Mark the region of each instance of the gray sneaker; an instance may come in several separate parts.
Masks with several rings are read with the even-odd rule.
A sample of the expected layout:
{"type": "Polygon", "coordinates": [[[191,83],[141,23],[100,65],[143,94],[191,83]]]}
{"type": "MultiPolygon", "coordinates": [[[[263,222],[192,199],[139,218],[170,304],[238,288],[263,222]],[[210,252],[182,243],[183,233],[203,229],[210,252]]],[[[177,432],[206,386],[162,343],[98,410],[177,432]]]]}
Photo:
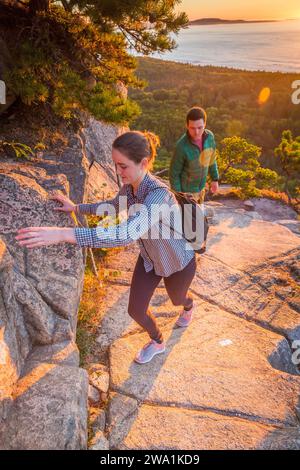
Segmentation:
{"type": "Polygon", "coordinates": [[[135,362],[142,364],[150,362],[153,357],[158,354],[165,352],[165,344],[164,342],[160,343],[158,343],[154,340],[152,340],[144,346],[138,353],[135,358],[135,362]]]}
{"type": "Polygon", "coordinates": [[[193,315],[193,312],[194,306],[188,311],[187,311],[183,309],[177,321],[176,322],[176,326],[181,327],[186,327],[191,323],[193,315]]]}

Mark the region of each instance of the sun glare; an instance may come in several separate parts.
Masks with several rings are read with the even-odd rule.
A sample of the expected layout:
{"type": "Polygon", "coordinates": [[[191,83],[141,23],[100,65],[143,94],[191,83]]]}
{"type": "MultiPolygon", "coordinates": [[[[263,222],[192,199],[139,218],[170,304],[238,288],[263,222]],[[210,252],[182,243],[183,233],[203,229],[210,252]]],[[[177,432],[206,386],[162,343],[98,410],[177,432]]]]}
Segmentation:
{"type": "Polygon", "coordinates": [[[259,95],[258,100],[259,104],[263,104],[267,102],[268,101],[270,97],[271,91],[269,87],[266,87],[262,89],[259,95]]]}

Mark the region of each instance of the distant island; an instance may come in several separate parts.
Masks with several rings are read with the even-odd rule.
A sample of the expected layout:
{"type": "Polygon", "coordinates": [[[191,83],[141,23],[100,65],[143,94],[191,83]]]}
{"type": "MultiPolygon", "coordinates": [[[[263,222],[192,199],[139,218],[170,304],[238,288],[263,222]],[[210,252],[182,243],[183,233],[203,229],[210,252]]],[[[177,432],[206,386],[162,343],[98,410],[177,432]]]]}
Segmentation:
{"type": "Polygon", "coordinates": [[[228,20],[217,18],[204,18],[200,19],[189,21],[189,25],[204,25],[225,24],[238,24],[257,23],[263,23],[276,22],[279,20],[244,20],[240,19],[234,20],[228,20]]]}

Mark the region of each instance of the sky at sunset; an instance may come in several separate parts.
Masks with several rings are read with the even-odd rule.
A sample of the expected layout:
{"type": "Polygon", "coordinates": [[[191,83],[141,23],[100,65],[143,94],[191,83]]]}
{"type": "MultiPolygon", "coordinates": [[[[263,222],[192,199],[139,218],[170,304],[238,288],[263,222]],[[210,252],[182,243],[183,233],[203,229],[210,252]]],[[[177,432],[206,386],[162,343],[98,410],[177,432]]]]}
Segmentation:
{"type": "Polygon", "coordinates": [[[203,0],[182,0],[182,2],[177,9],[180,11],[185,11],[191,20],[206,17],[215,17],[225,19],[283,19],[300,18],[300,0],[253,0],[250,2],[241,2],[241,0],[211,0],[207,2],[203,0]]]}

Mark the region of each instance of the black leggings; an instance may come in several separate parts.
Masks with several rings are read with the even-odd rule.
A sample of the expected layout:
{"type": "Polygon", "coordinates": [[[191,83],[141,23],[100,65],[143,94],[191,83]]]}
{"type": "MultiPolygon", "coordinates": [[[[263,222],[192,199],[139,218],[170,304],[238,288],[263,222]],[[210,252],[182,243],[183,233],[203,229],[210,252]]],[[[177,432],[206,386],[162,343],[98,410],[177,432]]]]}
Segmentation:
{"type": "MultiPolygon", "coordinates": [[[[149,272],[145,272],[143,258],[139,255],[133,274],[130,292],[128,310],[129,315],[141,326],[147,331],[151,338],[159,342],[162,342],[162,334],[156,322],[155,318],[148,309],[151,298],[155,290],[163,276],[156,275],[153,269],[149,272]]],[[[174,306],[181,305],[185,307],[191,306],[193,302],[192,297],[187,297],[187,293],[196,271],[196,261],[194,257],[184,269],[164,278],[164,283],[169,296],[174,306]]]]}

